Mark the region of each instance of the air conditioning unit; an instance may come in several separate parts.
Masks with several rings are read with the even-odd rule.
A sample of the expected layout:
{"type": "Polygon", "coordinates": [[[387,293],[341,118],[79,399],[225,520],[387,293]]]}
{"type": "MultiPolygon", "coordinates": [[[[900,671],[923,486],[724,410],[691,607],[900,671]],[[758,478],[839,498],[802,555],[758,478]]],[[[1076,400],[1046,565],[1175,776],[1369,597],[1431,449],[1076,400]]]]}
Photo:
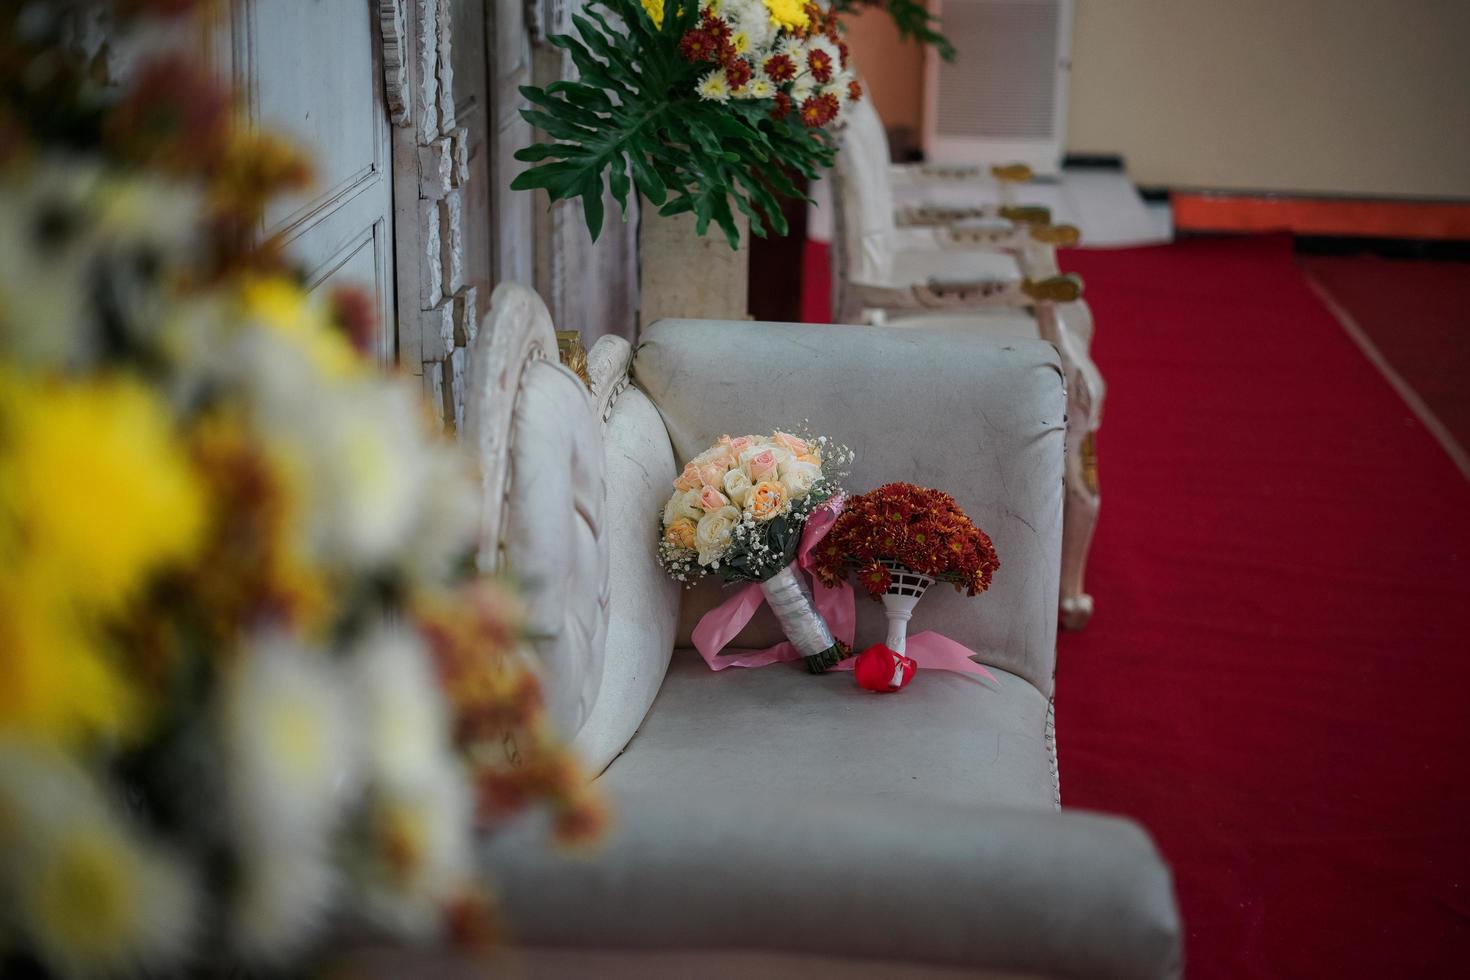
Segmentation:
{"type": "Polygon", "coordinates": [[[934,0],[932,8],[941,17],[942,29],[957,51],[954,61],[944,62],[930,46],[927,55],[924,101],[924,146],[928,159],[938,162],[1026,163],[1041,176],[1058,174],[1064,150],[1073,0],[934,0]]]}

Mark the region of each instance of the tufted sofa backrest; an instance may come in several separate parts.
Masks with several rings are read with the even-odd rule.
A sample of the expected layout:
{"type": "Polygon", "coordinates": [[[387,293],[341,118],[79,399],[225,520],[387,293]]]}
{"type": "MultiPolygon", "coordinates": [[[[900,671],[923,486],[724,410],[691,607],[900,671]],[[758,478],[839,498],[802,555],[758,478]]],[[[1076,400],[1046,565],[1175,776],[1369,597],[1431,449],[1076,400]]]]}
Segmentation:
{"type": "Polygon", "coordinates": [[[543,677],[543,691],[551,720],[564,737],[573,738],[584,728],[598,698],[608,617],[608,546],[605,515],[605,472],[599,420],[586,385],[558,362],[554,332],[544,304],[534,292],[513,283],[496,288],[472,355],[468,436],[480,467],[482,491],[478,563],[482,571],[509,575],[525,585],[534,653],[543,677]]]}
{"type": "Polygon", "coordinates": [[[589,371],[599,383],[595,399],[584,383],[557,361],[554,331],[544,304],[533,291],[512,283],[496,288],[472,356],[471,442],[480,464],[483,489],[480,567],[516,577],[527,588],[535,655],[543,676],[543,688],[553,722],[592,772],[601,772],[631,739],[661,685],[673,645],[679,598],[677,586],[658,566],[655,549],[661,505],[675,477],[672,446],[656,408],[625,380],[632,349],[620,338],[604,337],[589,355],[589,371]]]}

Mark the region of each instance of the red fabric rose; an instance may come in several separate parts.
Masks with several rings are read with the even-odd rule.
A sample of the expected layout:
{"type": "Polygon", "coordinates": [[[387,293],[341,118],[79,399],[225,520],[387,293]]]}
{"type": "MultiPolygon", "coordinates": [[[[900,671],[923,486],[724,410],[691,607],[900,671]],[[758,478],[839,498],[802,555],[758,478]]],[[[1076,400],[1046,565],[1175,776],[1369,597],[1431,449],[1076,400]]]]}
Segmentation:
{"type": "Polygon", "coordinates": [[[910,682],[917,670],[917,664],[914,660],[896,652],[879,643],[867,649],[857,656],[854,666],[854,676],[859,686],[867,690],[882,693],[889,693],[899,691],[910,682]]]}

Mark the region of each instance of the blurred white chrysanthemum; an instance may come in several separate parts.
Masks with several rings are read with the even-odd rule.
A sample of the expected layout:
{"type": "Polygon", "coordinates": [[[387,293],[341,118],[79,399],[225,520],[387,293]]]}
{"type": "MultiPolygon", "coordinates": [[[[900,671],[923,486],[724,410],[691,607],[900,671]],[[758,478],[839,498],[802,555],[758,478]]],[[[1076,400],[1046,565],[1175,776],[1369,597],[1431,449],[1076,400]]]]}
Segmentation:
{"type": "Polygon", "coordinates": [[[331,399],[314,427],[318,438],[315,448],[320,480],[313,489],[312,513],[328,556],[369,567],[390,562],[403,551],[413,527],[424,482],[428,443],[424,436],[422,410],[417,394],[402,384],[387,384],[375,378],[331,399]]]}
{"type": "Polygon", "coordinates": [[[325,840],[296,846],[250,846],[241,852],[238,882],[227,909],[229,932],[235,953],[245,961],[258,964],[286,964],[307,947],[326,922],[342,889],[341,875],[331,859],[325,840]]]}
{"type": "Polygon", "coordinates": [[[247,644],[226,677],[219,713],[230,809],[235,835],[250,846],[267,847],[319,840],[333,827],[343,806],[356,791],[356,764],[345,678],[325,653],[300,646],[294,638],[270,633],[247,644]]]}
{"type": "Polygon", "coordinates": [[[367,778],[376,785],[409,786],[422,774],[445,764],[451,753],[446,706],[424,646],[417,635],[403,627],[384,627],[375,631],[357,647],[351,660],[358,708],[357,726],[363,737],[363,757],[367,778]]]}
{"type": "Polygon", "coordinates": [[[479,518],[476,488],[472,472],[465,455],[452,445],[431,446],[424,459],[422,497],[418,503],[414,526],[408,535],[404,563],[405,570],[413,579],[433,583],[447,582],[460,570],[460,563],[473,547],[479,518]]]}
{"type": "Polygon", "coordinates": [[[431,938],[441,933],[443,909],[469,884],[473,874],[473,799],[458,761],[446,756],[440,764],[418,773],[414,779],[373,793],[370,808],[372,835],[378,855],[373,872],[361,890],[361,909],[366,918],[395,933],[431,938]]]}
{"type": "Polygon", "coordinates": [[[56,752],[9,744],[0,748],[0,840],[5,852],[0,888],[14,923],[28,938],[41,961],[58,976],[83,978],[179,969],[187,956],[195,933],[200,896],[182,861],[146,841],[80,768],[56,752]]]}

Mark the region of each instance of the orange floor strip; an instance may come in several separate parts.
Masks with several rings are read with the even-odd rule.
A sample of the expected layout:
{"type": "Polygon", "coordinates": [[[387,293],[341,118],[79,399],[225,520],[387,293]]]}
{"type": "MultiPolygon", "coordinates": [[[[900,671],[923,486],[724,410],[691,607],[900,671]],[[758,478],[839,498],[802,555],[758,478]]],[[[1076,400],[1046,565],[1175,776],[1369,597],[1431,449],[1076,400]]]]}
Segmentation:
{"type": "Polygon", "coordinates": [[[1434,240],[1470,240],[1470,203],[1335,199],[1176,192],[1170,196],[1176,230],[1206,232],[1248,232],[1287,231],[1300,235],[1427,239],[1434,240]]]}

